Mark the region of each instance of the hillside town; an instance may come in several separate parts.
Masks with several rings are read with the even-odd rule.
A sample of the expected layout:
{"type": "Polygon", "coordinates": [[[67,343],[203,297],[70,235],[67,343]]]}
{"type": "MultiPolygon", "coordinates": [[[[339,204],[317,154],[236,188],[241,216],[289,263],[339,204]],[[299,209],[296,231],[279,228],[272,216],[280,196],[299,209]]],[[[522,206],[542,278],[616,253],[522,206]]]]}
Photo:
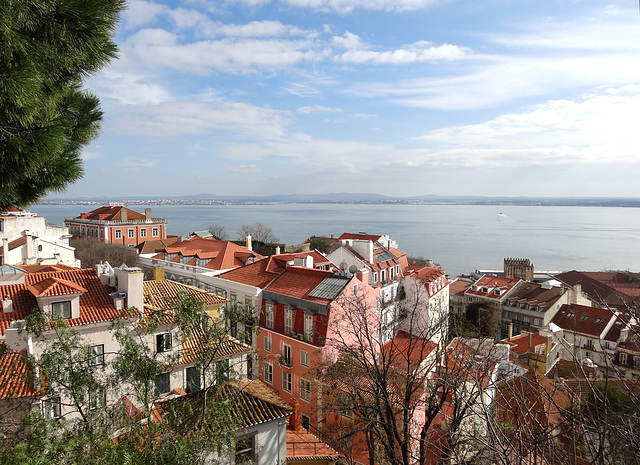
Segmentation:
{"type": "Polygon", "coordinates": [[[65,220],[64,225],[52,226],[35,213],[12,207],[0,213],[0,442],[9,443],[25,432],[25,422],[35,415],[66,427],[98,417],[110,441],[123,443],[133,429],[142,426],[150,437],[158,425],[172,425],[178,411],[180,428],[171,430],[171,437],[192,437],[202,431],[213,438],[222,426],[204,428],[188,418],[211,403],[228,409],[212,417],[235,418],[216,452],[206,459],[211,463],[273,465],[286,464],[538,464],[637,463],[638,396],[640,387],[640,328],[636,312],[640,289],[640,272],[571,270],[552,274],[537,272],[529,259],[504,257],[503,271],[452,276],[436,262],[409,257],[388,231],[336,231],[335,236],[319,239],[314,236],[296,245],[259,242],[249,234],[241,241],[223,241],[207,230],[168,236],[166,220],[119,205],[101,207],[65,220]],[[135,249],[136,266],[102,260],[88,266],[75,257],[74,241],[87,240],[135,249]],[[140,389],[142,368],[127,369],[123,361],[134,348],[155,362],[151,390],[140,389]],[[203,316],[194,317],[191,308],[199,308],[203,316]]]}

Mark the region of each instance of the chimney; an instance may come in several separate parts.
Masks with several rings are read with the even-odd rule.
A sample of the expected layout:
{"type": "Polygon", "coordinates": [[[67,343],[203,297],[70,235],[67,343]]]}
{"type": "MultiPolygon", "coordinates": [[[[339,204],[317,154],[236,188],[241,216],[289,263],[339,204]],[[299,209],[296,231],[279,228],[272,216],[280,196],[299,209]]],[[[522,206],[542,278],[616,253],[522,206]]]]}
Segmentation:
{"type": "Polygon", "coordinates": [[[508,339],[510,340],[513,336],[513,323],[509,323],[508,330],[508,339]]]}
{"type": "Polygon", "coordinates": [[[275,253],[275,255],[280,255],[281,253],[281,251],[280,246],[276,246],[275,253]]]}
{"type": "Polygon", "coordinates": [[[3,313],[8,313],[13,311],[13,303],[9,295],[6,295],[4,300],[2,301],[2,305],[3,313]]]}
{"type": "Polygon", "coordinates": [[[154,280],[158,281],[166,279],[165,278],[165,272],[164,267],[159,266],[154,268],[154,274],[153,272],[154,278],[154,280]]]}
{"type": "Polygon", "coordinates": [[[369,272],[367,268],[363,268],[363,269],[357,271],[356,273],[356,277],[360,282],[364,283],[368,283],[369,276],[369,272]]]}
{"type": "Polygon", "coordinates": [[[528,334],[528,352],[531,352],[532,346],[532,334],[530,331],[528,334]]]}
{"type": "Polygon", "coordinates": [[[2,259],[2,264],[8,264],[9,262],[9,240],[7,237],[3,237],[2,240],[2,255],[3,261],[2,259]]]}
{"type": "Polygon", "coordinates": [[[136,307],[142,314],[144,308],[143,305],[144,300],[143,295],[143,282],[144,274],[140,268],[130,268],[124,265],[114,270],[117,281],[117,291],[126,293],[126,308],[136,307]]]}
{"type": "Polygon", "coordinates": [[[551,340],[552,336],[547,334],[546,339],[545,352],[545,356],[548,356],[552,346],[552,342],[551,340]]]}
{"type": "Polygon", "coordinates": [[[123,207],[120,211],[121,215],[121,221],[126,222],[124,221],[128,221],[128,212],[127,208],[123,207]]]}
{"type": "Polygon", "coordinates": [[[151,208],[145,208],[145,221],[147,222],[151,222],[151,208]]]}
{"type": "Polygon", "coordinates": [[[301,431],[301,423],[300,406],[299,401],[294,398],[292,398],[289,404],[295,409],[294,413],[290,415],[289,420],[289,428],[295,431],[301,431]]]}
{"type": "Polygon", "coordinates": [[[571,297],[571,302],[569,303],[578,303],[581,297],[582,291],[581,283],[576,283],[573,287],[571,297]]]}
{"type": "Polygon", "coordinates": [[[373,242],[369,240],[365,240],[355,239],[352,244],[353,249],[369,263],[373,263],[373,242]]]}
{"type": "Polygon", "coordinates": [[[29,260],[33,258],[35,258],[35,254],[34,239],[32,234],[28,231],[26,231],[26,250],[27,260],[29,260]]]}
{"type": "Polygon", "coordinates": [[[247,235],[246,238],[246,248],[251,251],[252,251],[252,242],[251,235],[247,235]]]}

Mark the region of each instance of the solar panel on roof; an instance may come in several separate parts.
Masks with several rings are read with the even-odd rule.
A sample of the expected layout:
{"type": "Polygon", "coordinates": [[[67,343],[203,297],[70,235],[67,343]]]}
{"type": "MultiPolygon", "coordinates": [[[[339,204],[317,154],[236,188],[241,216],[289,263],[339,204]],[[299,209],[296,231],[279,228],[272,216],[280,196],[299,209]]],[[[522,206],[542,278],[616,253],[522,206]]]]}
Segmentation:
{"type": "Polygon", "coordinates": [[[375,258],[380,261],[384,261],[391,260],[395,258],[394,256],[387,252],[383,252],[383,253],[376,255],[376,257],[375,258]]]}
{"type": "Polygon", "coordinates": [[[324,299],[331,300],[335,299],[340,293],[348,282],[348,279],[341,277],[331,277],[325,279],[309,293],[310,297],[320,298],[324,299]]]}

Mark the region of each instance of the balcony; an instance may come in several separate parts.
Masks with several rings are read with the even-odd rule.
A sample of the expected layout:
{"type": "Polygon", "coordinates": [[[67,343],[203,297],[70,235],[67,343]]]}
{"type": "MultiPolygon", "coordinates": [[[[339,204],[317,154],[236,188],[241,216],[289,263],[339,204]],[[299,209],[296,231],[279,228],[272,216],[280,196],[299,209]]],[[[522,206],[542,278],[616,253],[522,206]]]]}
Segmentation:
{"type": "Polygon", "coordinates": [[[283,366],[290,368],[292,367],[292,358],[290,357],[285,357],[283,354],[280,359],[280,365],[283,366]]]}
{"type": "Polygon", "coordinates": [[[311,335],[301,332],[293,330],[286,331],[285,325],[279,324],[274,322],[271,327],[267,327],[264,317],[262,317],[260,323],[260,327],[283,335],[300,341],[303,341],[316,346],[323,346],[325,342],[325,337],[322,336],[313,331],[311,335]]]}

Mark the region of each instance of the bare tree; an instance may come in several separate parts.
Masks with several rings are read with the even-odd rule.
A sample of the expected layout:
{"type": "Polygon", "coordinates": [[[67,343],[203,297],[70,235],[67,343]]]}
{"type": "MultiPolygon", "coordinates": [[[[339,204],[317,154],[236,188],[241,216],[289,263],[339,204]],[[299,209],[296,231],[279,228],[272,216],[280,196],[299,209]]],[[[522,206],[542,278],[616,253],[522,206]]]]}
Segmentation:
{"type": "Polygon", "coordinates": [[[492,399],[496,379],[514,375],[502,366],[509,351],[496,346],[490,339],[454,338],[447,346],[433,342],[440,339],[447,322],[434,320],[425,326],[427,306],[418,302],[397,302],[399,306],[410,305],[397,312],[405,318],[402,331],[386,342],[380,339],[382,323],[379,313],[364,301],[355,299],[341,303],[345,311],[333,322],[332,340],[326,342],[336,351],[333,359],[327,360],[318,375],[323,394],[324,439],[333,439],[332,444],[353,460],[372,464],[381,462],[395,465],[438,464],[470,462],[485,453],[476,437],[488,435],[483,406],[492,399]]]}
{"type": "Polygon", "coordinates": [[[208,231],[219,240],[224,241],[228,240],[229,236],[226,230],[224,225],[217,224],[213,224],[208,226],[208,231]]]}
{"type": "Polygon", "coordinates": [[[117,266],[123,263],[130,267],[136,266],[137,260],[137,253],[135,248],[116,244],[111,244],[89,239],[74,239],[72,245],[75,249],[75,258],[80,259],[82,268],[89,268],[100,262],[107,261],[117,266]]]}
{"type": "Polygon", "coordinates": [[[242,225],[238,231],[238,240],[244,240],[249,234],[252,238],[252,240],[265,243],[274,243],[280,241],[275,235],[272,229],[261,222],[258,222],[251,225],[242,225]]]}

